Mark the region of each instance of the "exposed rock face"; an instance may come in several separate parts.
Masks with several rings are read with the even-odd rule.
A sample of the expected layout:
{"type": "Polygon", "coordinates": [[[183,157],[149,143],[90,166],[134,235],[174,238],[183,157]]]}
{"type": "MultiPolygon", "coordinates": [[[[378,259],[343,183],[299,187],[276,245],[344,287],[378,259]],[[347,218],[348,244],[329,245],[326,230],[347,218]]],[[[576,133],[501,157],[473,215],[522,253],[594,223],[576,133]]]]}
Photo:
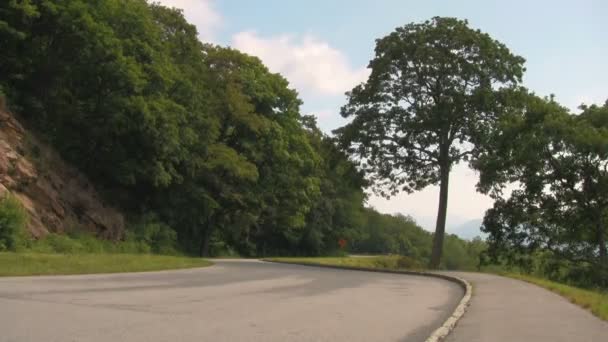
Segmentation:
{"type": "Polygon", "coordinates": [[[104,205],[93,186],[84,175],[64,162],[55,151],[39,142],[28,132],[24,128],[15,117],[4,108],[0,97],[0,195],[8,191],[18,198],[29,214],[28,229],[32,236],[39,238],[51,232],[61,233],[68,229],[86,230],[104,238],[115,240],[122,238],[124,231],[124,218],[118,210],[104,205]]]}

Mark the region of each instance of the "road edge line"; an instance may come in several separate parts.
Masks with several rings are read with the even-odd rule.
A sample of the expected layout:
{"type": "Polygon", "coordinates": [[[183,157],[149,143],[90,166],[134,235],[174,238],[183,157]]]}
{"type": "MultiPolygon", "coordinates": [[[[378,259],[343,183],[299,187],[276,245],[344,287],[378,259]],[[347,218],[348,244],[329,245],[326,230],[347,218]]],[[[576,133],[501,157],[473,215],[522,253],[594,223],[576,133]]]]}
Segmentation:
{"type": "Polygon", "coordinates": [[[461,286],[465,292],[463,297],[454,310],[451,316],[424,341],[427,342],[435,342],[440,341],[447,337],[453,330],[456,326],[459,320],[463,317],[472,298],[472,293],[473,289],[471,284],[464,279],[453,275],[448,275],[444,273],[440,273],[420,271],[396,270],[371,268],[348,266],[329,265],[298,262],[282,261],[267,259],[259,259],[264,262],[316,267],[348,270],[365,271],[383,273],[402,274],[420,276],[439,278],[445,280],[455,283],[461,286]]]}

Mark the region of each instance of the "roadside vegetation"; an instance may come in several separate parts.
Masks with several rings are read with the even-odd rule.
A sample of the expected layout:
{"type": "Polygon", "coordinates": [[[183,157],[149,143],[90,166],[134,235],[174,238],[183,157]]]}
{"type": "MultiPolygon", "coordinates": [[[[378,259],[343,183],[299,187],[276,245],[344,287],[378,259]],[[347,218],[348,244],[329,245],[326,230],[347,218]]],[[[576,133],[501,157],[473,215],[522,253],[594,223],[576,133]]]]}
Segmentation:
{"type": "Polygon", "coordinates": [[[177,255],[181,253],[176,249],[176,239],[174,231],[152,219],[130,226],[123,239],[118,241],[113,241],[99,238],[90,233],[72,227],[62,234],[52,233],[37,239],[31,237],[26,231],[26,226],[28,218],[27,213],[18,200],[10,194],[0,195],[0,251],[15,252],[24,252],[48,254],[53,253],[71,254],[104,253],[108,254],[117,253],[177,255]]]}
{"type": "Polygon", "coordinates": [[[97,253],[75,254],[49,254],[25,252],[17,253],[0,252],[0,276],[52,275],[134,272],[203,267],[208,266],[212,263],[204,259],[180,256],[168,256],[145,254],[101,254],[97,253]]]}
{"type": "Polygon", "coordinates": [[[25,229],[28,217],[26,212],[19,201],[13,196],[9,194],[0,195],[0,252],[5,251],[16,251],[20,249],[28,239],[25,229]]]}
{"type": "Polygon", "coordinates": [[[287,262],[303,264],[318,265],[328,265],[354,267],[393,270],[422,270],[426,267],[418,261],[409,257],[393,255],[394,256],[372,256],[350,257],[323,257],[301,258],[268,258],[264,260],[272,261],[287,262]]]}
{"type": "Polygon", "coordinates": [[[91,234],[80,231],[75,231],[65,234],[51,234],[39,239],[33,239],[26,232],[27,214],[17,199],[10,195],[0,196],[0,276],[48,275],[129,272],[150,271],[210,266],[212,264],[207,260],[179,255],[175,248],[175,233],[155,223],[140,224],[131,229],[123,241],[111,241],[97,238],[91,234]]]}
{"type": "MultiPolygon", "coordinates": [[[[387,255],[400,255],[414,260],[421,265],[428,266],[430,260],[433,235],[420,227],[416,223],[411,217],[378,213],[373,210],[369,210],[361,221],[359,228],[353,232],[346,244],[343,253],[347,252],[352,254],[387,255]]],[[[488,246],[479,238],[469,241],[461,239],[454,235],[448,234],[445,238],[443,252],[445,256],[440,264],[440,268],[452,270],[476,270],[479,265],[480,255],[488,246]]]]}

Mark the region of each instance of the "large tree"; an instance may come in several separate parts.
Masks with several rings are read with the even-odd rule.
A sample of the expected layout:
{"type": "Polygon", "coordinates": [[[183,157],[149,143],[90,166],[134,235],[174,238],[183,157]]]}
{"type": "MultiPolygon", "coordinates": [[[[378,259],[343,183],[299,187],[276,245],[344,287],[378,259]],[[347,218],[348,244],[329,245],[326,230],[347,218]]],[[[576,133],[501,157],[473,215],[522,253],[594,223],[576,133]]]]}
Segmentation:
{"type": "Polygon", "coordinates": [[[436,17],[428,21],[406,25],[377,41],[374,58],[370,63],[371,74],[368,80],[348,93],[348,102],[342,109],[342,116],[354,118],[351,123],[336,131],[373,182],[376,192],[387,197],[400,191],[413,192],[431,185],[440,185],[439,204],[430,267],[439,267],[442,252],[447,210],[449,176],[451,168],[461,161],[468,160],[479,140],[477,134],[484,131],[495,119],[500,111],[506,89],[514,87],[521,81],[524,59],[511,53],[506,46],[480,31],[469,28],[467,21],[451,18],[436,17]]]}

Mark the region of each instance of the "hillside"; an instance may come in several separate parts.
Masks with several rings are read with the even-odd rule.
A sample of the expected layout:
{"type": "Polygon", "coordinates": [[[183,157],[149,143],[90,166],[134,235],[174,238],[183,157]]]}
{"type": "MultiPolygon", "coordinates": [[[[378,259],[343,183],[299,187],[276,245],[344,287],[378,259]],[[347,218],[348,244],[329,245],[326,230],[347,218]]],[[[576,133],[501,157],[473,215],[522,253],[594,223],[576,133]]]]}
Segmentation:
{"type": "Polygon", "coordinates": [[[39,142],[19,121],[13,114],[6,110],[4,103],[0,103],[0,195],[9,192],[20,201],[29,214],[28,230],[31,235],[38,238],[52,232],[62,233],[67,229],[85,230],[103,238],[115,240],[120,239],[124,233],[124,219],[119,211],[103,203],[91,182],[73,167],[64,162],[54,150],[39,142]]]}

